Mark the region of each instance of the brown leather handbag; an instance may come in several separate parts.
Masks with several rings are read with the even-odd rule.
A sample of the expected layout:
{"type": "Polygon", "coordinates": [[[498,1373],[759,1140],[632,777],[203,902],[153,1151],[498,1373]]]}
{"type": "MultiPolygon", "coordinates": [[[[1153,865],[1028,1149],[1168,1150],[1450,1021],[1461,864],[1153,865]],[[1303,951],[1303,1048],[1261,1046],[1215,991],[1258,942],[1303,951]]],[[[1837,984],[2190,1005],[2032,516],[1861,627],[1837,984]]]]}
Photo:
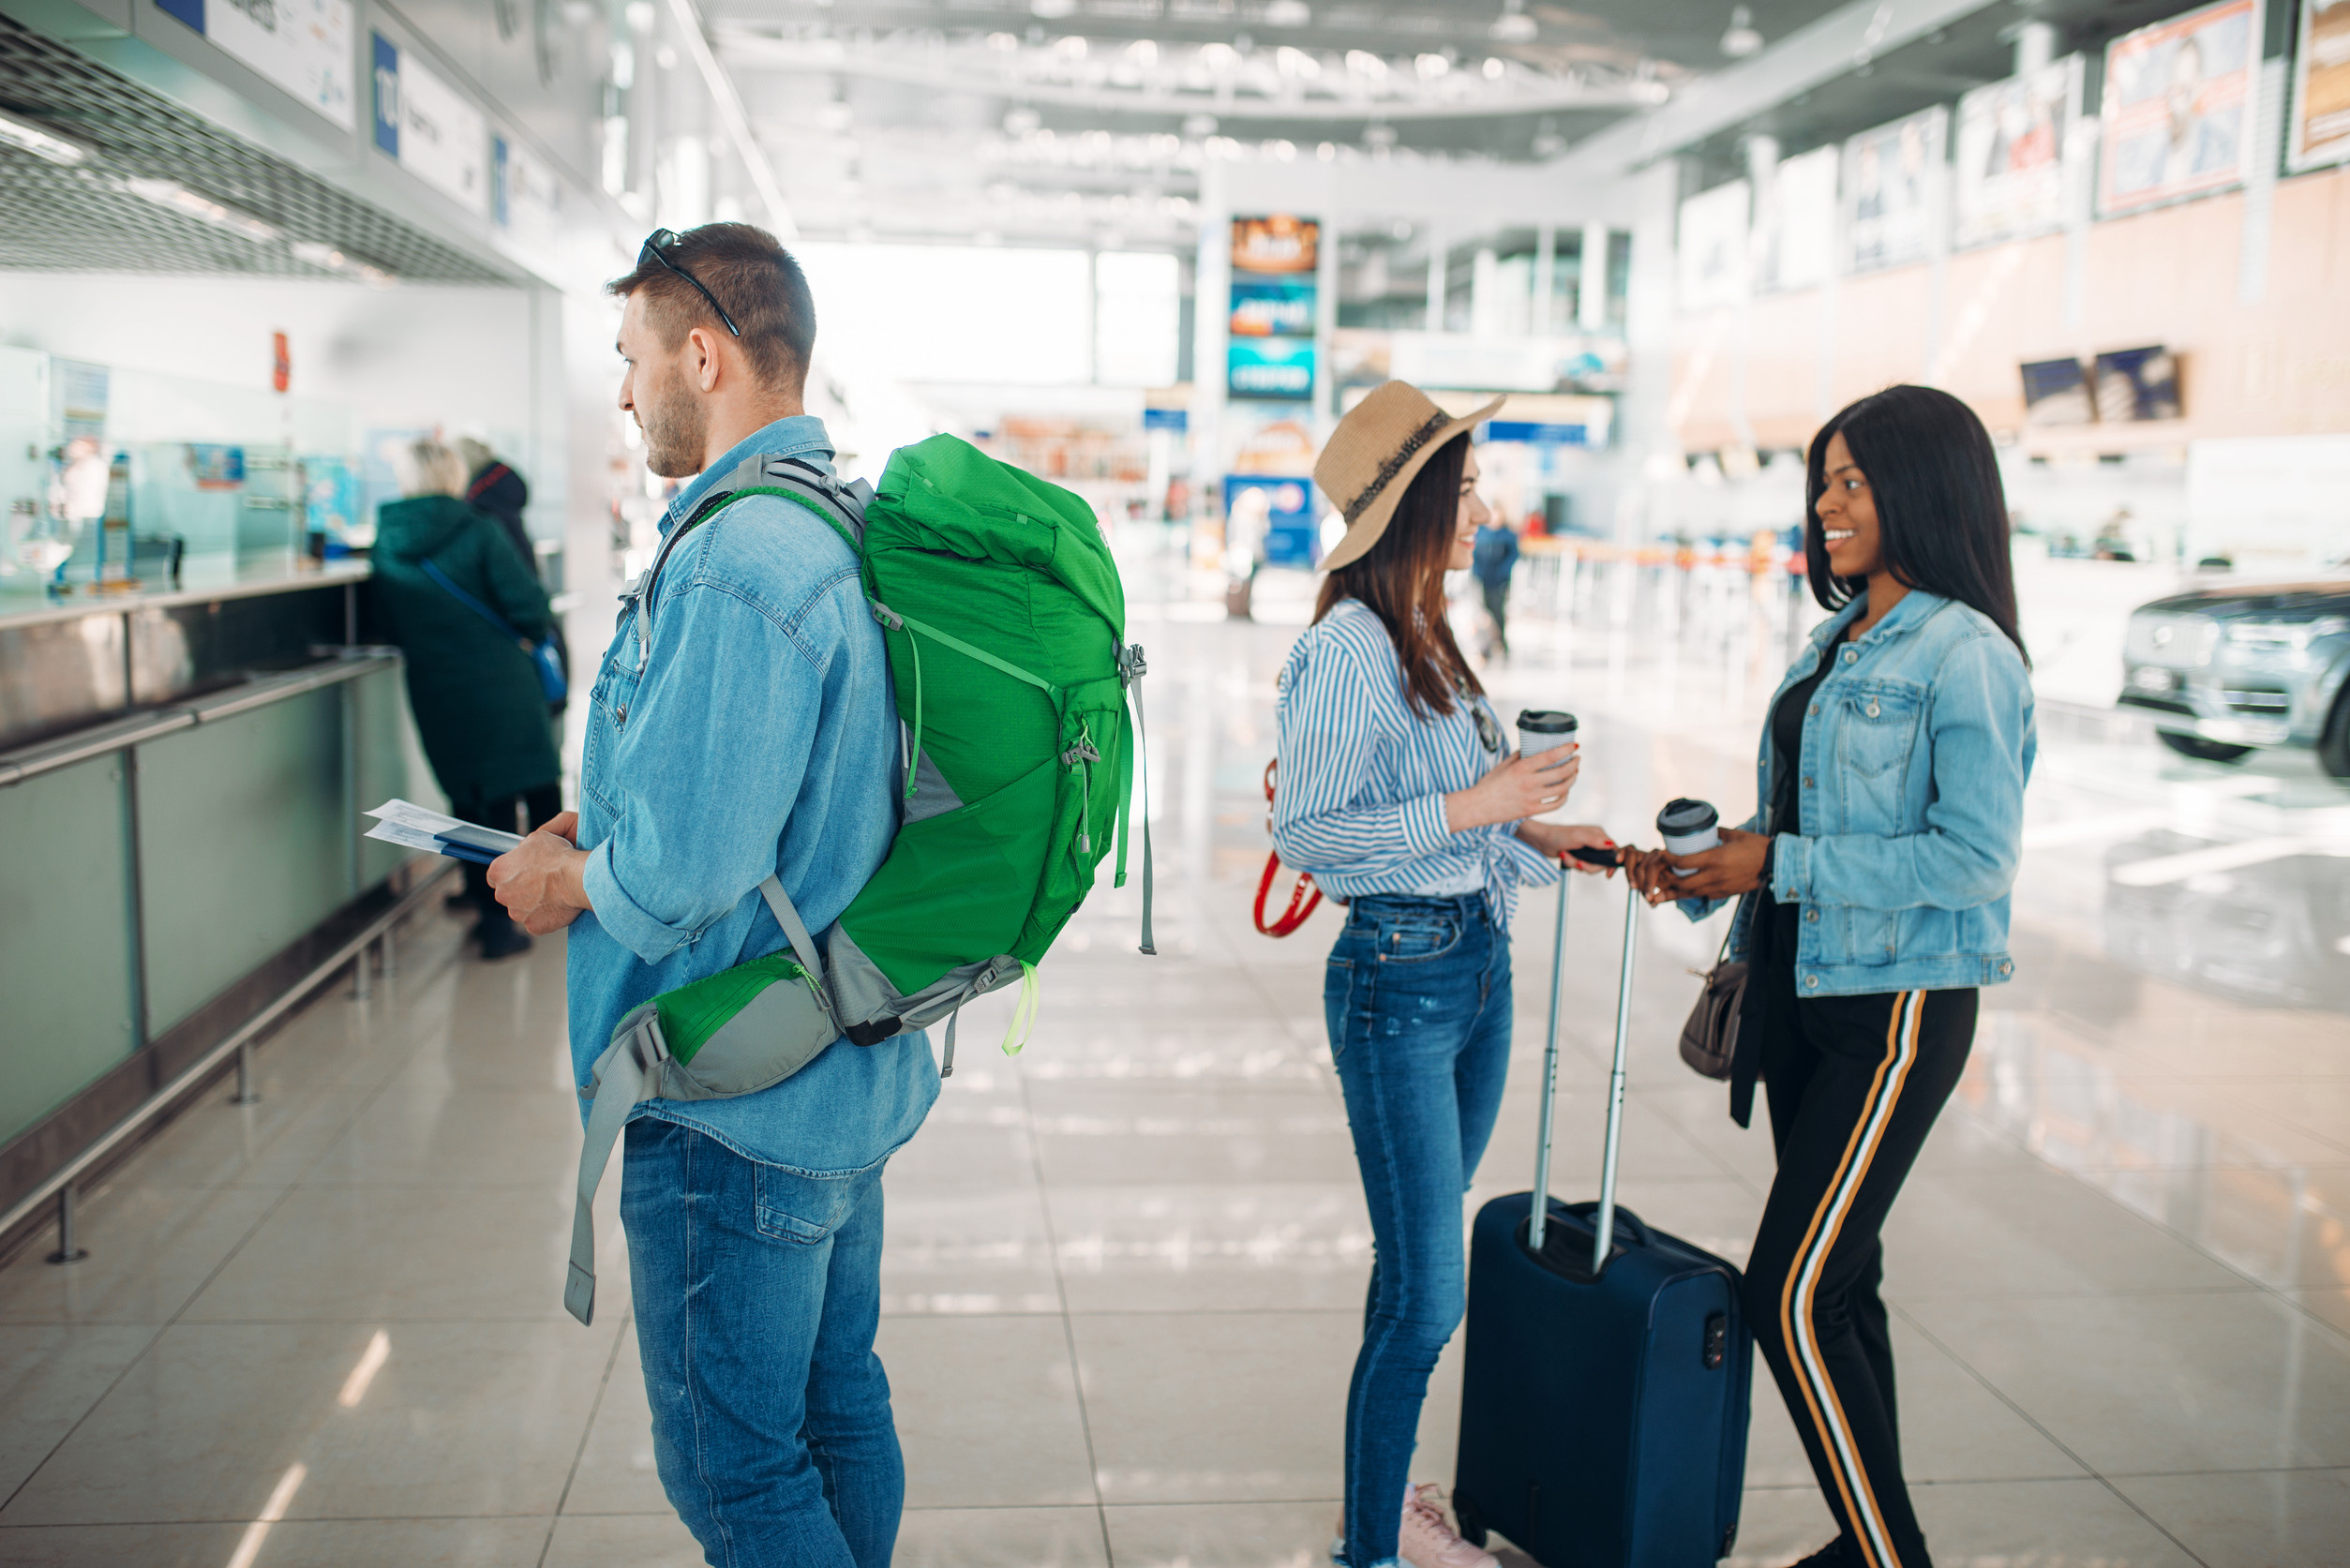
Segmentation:
{"type": "MultiPolygon", "coordinates": [[[[1749,967],[1746,962],[1718,957],[1714,965],[1701,975],[1701,993],[1684,1027],[1678,1049],[1684,1063],[1699,1075],[1715,1080],[1728,1080],[1735,1054],[1743,1001],[1749,967]]],[[[1723,954],[1729,949],[1726,938],[1723,954]]]]}

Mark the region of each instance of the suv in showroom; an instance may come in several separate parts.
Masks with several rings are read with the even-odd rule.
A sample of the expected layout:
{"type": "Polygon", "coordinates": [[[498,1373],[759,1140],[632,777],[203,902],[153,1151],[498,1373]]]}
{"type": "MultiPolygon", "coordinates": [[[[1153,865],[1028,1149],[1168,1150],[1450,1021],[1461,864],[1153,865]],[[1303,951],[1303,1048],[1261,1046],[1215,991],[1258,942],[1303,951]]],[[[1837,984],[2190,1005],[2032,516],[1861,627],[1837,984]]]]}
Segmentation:
{"type": "Polygon", "coordinates": [[[2134,610],[2128,626],[2121,705],[2152,712],[2163,742],[2182,754],[2217,762],[2236,761],[2262,745],[2313,748],[2326,773],[2350,782],[2350,558],[2305,581],[2204,587],[2153,602],[2134,610]]]}

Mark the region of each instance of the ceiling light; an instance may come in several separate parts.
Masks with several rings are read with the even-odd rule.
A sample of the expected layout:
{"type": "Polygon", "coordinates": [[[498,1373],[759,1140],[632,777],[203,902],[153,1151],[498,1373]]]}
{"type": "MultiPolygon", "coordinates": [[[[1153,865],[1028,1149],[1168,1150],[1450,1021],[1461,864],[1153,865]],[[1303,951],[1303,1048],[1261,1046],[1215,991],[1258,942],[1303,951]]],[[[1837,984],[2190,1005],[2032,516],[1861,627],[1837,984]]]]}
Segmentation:
{"type": "Polygon", "coordinates": [[[1277,27],[1295,28],[1307,26],[1311,19],[1310,7],[1301,0],[1272,0],[1262,14],[1265,24],[1277,27]]]}
{"type": "Polygon", "coordinates": [[[169,180],[134,178],[124,181],[125,188],[142,199],[262,244],[282,239],[282,231],[260,218],[201,195],[169,180]]]}
{"type": "Polygon", "coordinates": [[[995,32],[988,35],[986,42],[989,49],[1001,52],[1016,52],[1020,46],[1020,41],[1016,35],[1007,32],[995,32]]]}
{"type": "Polygon", "coordinates": [[[1755,53],[1763,48],[1765,40],[1753,24],[1750,8],[1743,4],[1734,7],[1729,26],[1721,38],[1719,47],[1724,54],[1733,58],[1744,58],[1755,53]]]}
{"type": "Polygon", "coordinates": [[[1482,74],[1487,81],[1498,81],[1502,79],[1505,70],[1504,63],[1498,57],[1489,57],[1483,62],[1482,74]]]}
{"type": "Polygon", "coordinates": [[[1319,60],[1309,52],[1284,45],[1276,51],[1277,68],[1281,76],[1311,80],[1319,78],[1321,68],[1319,60]]]}
{"type": "Polygon", "coordinates": [[[1367,145],[1376,148],[1393,147],[1397,140],[1397,133],[1392,126],[1374,123],[1366,126],[1363,135],[1363,141],[1367,145]]]}
{"type": "Polygon", "coordinates": [[[0,142],[56,164],[68,167],[82,164],[91,151],[78,142],[54,134],[28,122],[0,113],[0,142]]]}
{"type": "Polygon", "coordinates": [[[1350,72],[1373,80],[1384,80],[1388,72],[1387,64],[1383,57],[1366,51],[1351,50],[1346,52],[1345,61],[1350,72]]]}
{"type": "Polygon", "coordinates": [[[1535,157],[1547,159],[1552,157],[1565,148],[1564,139],[1554,131],[1545,131],[1536,134],[1532,140],[1530,149],[1535,157]]]}
{"type": "Polygon", "coordinates": [[[1002,123],[1005,133],[1015,136],[1025,136],[1037,131],[1041,123],[1040,112],[1032,107],[1019,104],[1006,112],[1002,123]]]}
{"type": "Polygon", "coordinates": [[[1334,142],[1323,142],[1317,146],[1317,157],[1324,162],[1333,162],[1337,157],[1337,148],[1334,142]]]}
{"type": "Polygon", "coordinates": [[[1043,20],[1055,20],[1065,18],[1074,13],[1076,9],[1076,0],[1030,0],[1029,9],[1032,15],[1043,20]]]}
{"type": "Polygon", "coordinates": [[[296,241],[289,247],[295,259],[312,266],[347,276],[377,288],[389,288],[396,280],[395,276],[387,271],[358,260],[333,246],[316,242],[296,241]]]}
{"type": "Polygon", "coordinates": [[[1087,52],[1087,41],[1083,36],[1071,35],[1059,39],[1053,45],[1052,52],[1056,56],[1072,61],[1085,59],[1087,52]]]}
{"type": "Polygon", "coordinates": [[[1215,116],[1204,113],[1195,113],[1185,118],[1181,125],[1182,134],[1188,137],[1200,138],[1213,135],[1218,129],[1219,122],[1215,116]]]}
{"type": "Polygon", "coordinates": [[[1538,28],[1535,20],[1522,13],[1522,0],[1505,0],[1504,13],[1489,26],[1489,35],[1497,41],[1518,43],[1533,42],[1537,36],[1538,28]]]}
{"type": "Polygon", "coordinates": [[[1157,64],[1159,46],[1156,41],[1148,38],[1143,38],[1132,41],[1125,52],[1128,58],[1145,69],[1153,68],[1157,64]]]}
{"type": "Polygon", "coordinates": [[[1416,56],[1414,63],[1417,72],[1423,79],[1433,80],[1445,75],[1451,67],[1451,62],[1441,53],[1423,53],[1416,56]]]}

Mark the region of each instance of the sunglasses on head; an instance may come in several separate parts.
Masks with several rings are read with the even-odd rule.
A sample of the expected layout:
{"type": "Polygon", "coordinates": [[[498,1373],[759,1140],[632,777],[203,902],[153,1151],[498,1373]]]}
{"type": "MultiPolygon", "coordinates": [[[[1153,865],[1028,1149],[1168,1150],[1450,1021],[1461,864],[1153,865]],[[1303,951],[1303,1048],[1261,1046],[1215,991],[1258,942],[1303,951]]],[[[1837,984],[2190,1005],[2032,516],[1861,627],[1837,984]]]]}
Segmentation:
{"type": "Polygon", "coordinates": [[[1480,743],[1487,752],[1497,754],[1502,751],[1503,739],[1498,724],[1483,702],[1472,694],[1466,679],[1456,674],[1453,678],[1454,688],[1463,703],[1471,711],[1480,743]]]}
{"type": "Polygon", "coordinates": [[[740,339],[741,334],[725,308],[707,287],[683,267],[669,259],[665,251],[681,243],[681,237],[673,230],[660,229],[649,235],[640,248],[636,266],[641,270],[649,261],[656,263],[688,282],[709,302],[730,334],[740,339]]]}

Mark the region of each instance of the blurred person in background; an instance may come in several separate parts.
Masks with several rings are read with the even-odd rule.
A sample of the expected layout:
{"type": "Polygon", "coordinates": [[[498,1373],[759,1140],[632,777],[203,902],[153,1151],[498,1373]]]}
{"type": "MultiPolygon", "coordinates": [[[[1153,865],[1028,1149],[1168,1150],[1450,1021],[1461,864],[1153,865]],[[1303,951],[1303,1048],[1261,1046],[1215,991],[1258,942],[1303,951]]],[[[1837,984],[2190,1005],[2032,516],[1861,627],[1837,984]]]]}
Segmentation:
{"type": "Polygon", "coordinates": [[[1496,514],[1489,514],[1478,527],[1474,541],[1471,571],[1480,589],[1485,610],[1489,621],[1489,640],[1483,651],[1488,658],[1497,655],[1505,660],[1509,652],[1506,637],[1506,605],[1512,575],[1521,551],[1519,537],[1496,514]]]}
{"type": "MultiPolygon", "coordinates": [[[[498,520],[459,498],[467,480],[462,458],[449,447],[430,439],[415,441],[407,453],[406,499],[382,506],[372,552],[375,600],[382,623],[405,655],[406,680],[421,741],[454,815],[503,831],[529,831],[561,812],[561,769],[537,668],[530,654],[425,570],[429,561],[449,582],[495,612],[519,635],[534,641],[546,635],[554,619],[546,591],[498,520]]],[[[492,895],[482,865],[465,864],[466,896],[479,916],[473,933],[485,959],[495,960],[529,949],[532,943],[492,895]]]]}
{"type": "MultiPolygon", "coordinates": [[[[471,437],[459,437],[453,444],[469,477],[462,492],[464,500],[496,519],[517,552],[543,582],[536,548],[522,517],[530,499],[530,490],[520,472],[482,441],[471,437]]],[[[551,631],[566,678],[572,667],[563,628],[559,619],[551,631]]],[[[550,718],[560,718],[567,704],[567,697],[547,703],[550,718]]]]}

